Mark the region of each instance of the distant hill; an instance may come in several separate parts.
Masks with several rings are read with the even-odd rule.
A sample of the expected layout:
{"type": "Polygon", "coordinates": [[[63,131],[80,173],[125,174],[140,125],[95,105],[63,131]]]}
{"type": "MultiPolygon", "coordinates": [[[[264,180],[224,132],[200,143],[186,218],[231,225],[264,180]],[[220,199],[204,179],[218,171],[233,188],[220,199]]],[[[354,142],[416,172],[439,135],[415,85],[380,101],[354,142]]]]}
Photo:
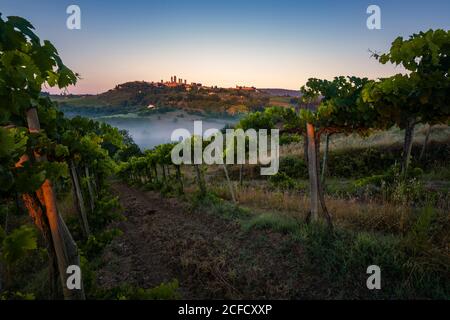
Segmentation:
{"type": "Polygon", "coordinates": [[[257,89],[261,92],[268,94],[272,96],[282,96],[293,97],[297,97],[297,98],[301,96],[301,94],[299,90],[282,89],[278,88],[260,88],[262,89],[257,89]]]}
{"type": "Polygon", "coordinates": [[[219,113],[231,115],[253,111],[260,110],[269,105],[290,106],[292,101],[289,97],[296,97],[300,94],[294,90],[276,89],[257,89],[246,87],[239,89],[197,86],[176,85],[171,86],[160,83],[153,83],[141,81],[122,83],[111,90],[97,95],[79,95],[51,96],[54,101],[58,102],[63,111],[82,107],[84,112],[89,109],[96,113],[122,113],[133,112],[146,113],[170,109],[183,109],[190,112],[209,113],[219,113]]]}

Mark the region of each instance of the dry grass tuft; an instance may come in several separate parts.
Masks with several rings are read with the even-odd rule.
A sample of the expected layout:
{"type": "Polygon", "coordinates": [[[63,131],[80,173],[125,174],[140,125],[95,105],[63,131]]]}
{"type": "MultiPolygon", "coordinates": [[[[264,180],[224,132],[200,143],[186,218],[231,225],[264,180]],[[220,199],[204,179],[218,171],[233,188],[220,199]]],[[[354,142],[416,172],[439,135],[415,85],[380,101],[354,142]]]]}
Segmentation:
{"type": "MultiPolygon", "coordinates": [[[[413,208],[403,205],[399,205],[389,202],[362,202],[356,199],[342,199],[326,197],[327,206],[335,221],[338,225],[355,230],[373,231],[386,233],[403,234],[411,227],[413,212],[413,208]]],[[[299,219],[305,218],[306,214],[309,210],[309,197],[305,194],[276,191],[272,191],[256,186],[236,187],[239,204],[259,212],[271,212],[277,215],[299,219]]],[[[228,188],[224,185],[216,185],[211,187],[211,191],[215,192],[220,197],[231,201],[231,199],[228,188]]]]}

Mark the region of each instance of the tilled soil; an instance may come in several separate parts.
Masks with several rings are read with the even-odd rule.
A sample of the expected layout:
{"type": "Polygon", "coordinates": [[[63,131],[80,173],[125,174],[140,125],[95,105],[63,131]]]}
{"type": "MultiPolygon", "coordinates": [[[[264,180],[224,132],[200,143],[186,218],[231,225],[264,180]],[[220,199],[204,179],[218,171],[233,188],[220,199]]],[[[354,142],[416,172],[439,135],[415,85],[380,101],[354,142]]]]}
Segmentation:
{"type": "Polygon", "coordinates": [[[178,278],[182,299],[301,299],[328,298],[327,288],[304,262],[302,248],[288,236],[268,231],[243,231],[237,223],[207,212],[192,212],[177,199],[164,198],[155,192],[145,192],[130,187],[123,183],[114,183],[113,192],[119,196],[126,220],[116,223],[116,227],[123,231],[123,235],[115,239],[105,250],[101,258],[101,267],[97,274],[97,281],[102,288],[110,288],[124,284],[129,284],[143,288],[150,288],[178,278]]]}

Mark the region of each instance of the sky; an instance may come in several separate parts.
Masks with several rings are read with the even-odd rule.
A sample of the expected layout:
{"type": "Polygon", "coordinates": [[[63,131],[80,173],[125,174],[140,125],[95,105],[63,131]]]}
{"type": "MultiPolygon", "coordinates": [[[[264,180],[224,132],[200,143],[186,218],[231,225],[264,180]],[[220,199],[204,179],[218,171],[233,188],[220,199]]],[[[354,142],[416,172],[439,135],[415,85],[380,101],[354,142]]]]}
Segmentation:
{"type": "MultiPolygon", "coordinates": [[[[50,40],[57,48],[65,64],[81,75],[81,79],[75,87],[68,88],[70,93],[101,93],[121,83],[138,80],[151,81],[169,80],[172,75],[209,86],[232,87],[239,85],[254,86],[260,88],[275,88],[298,89],[311,77],[329,79],[341,75],[351,75],[373,78],[387,76],[403,71],[398,67],[380,64],[372,58],[370,52],[386,52],[395,38],[399,36],[407,37],[414,33],[439,28],[448,30],[450,26],[450,0],[392,0],[380,1],[350,0],[346,1],[326,0],[303,1],[281,0],[236,0],[220,1],[192,0],[188,1],[160,0],[128,0],[124,1],[76,0],[0,0],[0,9],[3,19],[11,15],[24,17],[32,23],[41,39],[50,40]],[[79,5],[81,12],[81,30],[70,30],[66,27],[67,7],[72,4],[79,5]],[[381,30],[369,30],[366,25],[368,5],[379,5],[381,12],[381,30]]],[[[61,91],[52,89],[53,94],[61,91]]]]}

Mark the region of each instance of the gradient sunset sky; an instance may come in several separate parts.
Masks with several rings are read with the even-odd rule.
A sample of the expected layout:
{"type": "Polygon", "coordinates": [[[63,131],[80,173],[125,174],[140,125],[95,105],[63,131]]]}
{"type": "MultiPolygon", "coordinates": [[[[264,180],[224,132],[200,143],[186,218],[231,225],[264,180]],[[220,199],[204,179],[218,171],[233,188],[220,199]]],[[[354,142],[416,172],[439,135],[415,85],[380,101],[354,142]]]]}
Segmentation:
{"type": "Polygon", "coordinates": [[[168,80],[172,74],[192,82],[229,87],[237,85],[250,85],[262,88],[279,88],[298,89],[309,77],[328,78],[339,75],[354,75],[375,78],[401,72],[399,68],[381,65],[370,57],[369,49],[380,52],[386,51],[397,35],[406,37],[415,32],[438,28],[450,29],[450,0],[407,1],[403,0],[389,1],[330,1],[321,0],[307,1],[266,0],[252,1],[211,1],[193,0],[189,1],[153,0],[100,1],[88,0],[75,1],[55,0],[0,0],[0,11],[3,17],[14,15],[25,17],[34,25],[41,39],[48,39],[57,47],[66,65],[82,75],[82,79],[75,88],[70,88],[70,93],[97,93],[105,91],[120,83],[137,80],[153,81],[168,80]],[[72,4],[80,5],[82,15],[82,30],[68,30],[66,26],[66,8],[72,4]],[[367,8],[370,4],[380,5],[382,15],[382,30],[368,30],[366,26],[367,8]]]}

